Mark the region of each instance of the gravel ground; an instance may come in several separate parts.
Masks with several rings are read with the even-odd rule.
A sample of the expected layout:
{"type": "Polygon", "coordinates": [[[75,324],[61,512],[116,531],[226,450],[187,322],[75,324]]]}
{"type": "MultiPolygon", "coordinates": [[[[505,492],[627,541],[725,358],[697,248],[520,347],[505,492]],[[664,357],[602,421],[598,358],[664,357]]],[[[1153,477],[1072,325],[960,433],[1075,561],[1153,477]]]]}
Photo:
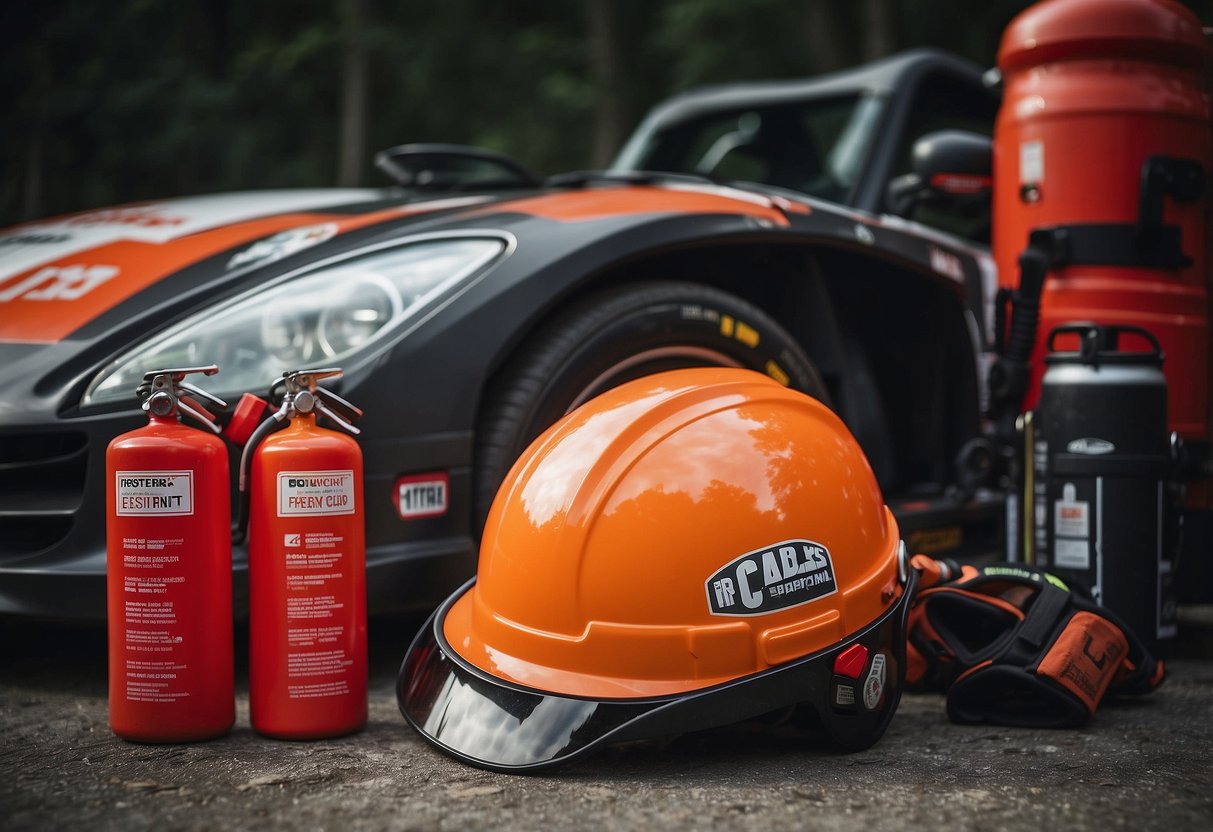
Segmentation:
{"type": "Polygon", "coordinates": [[[159,746],[126,743],[108,730],[103,631],[0,620],[0,829],[9,830],[205,829],[420,830],[651,829],[978,829],[1213,830],[1213,658],[1208,639],[1183,643],[1166,684],[1151,696],[1105,706],[1083,730],[1043,731],[953,726],[947,721],[942,697],[908,694],[884,739],[868,752],[840,756],[807,747],[799,741],[733,728],[611,750],[550,776],[501,775],[468,768],[433,751],[409,729],[397,711],[392,688],[396,667],[416,621],[373,621],[370,724],[358,735],[323,742],[283,742],[260,738],[248,728],[247,686],[239,683],[237,727],[225,738],[205,743],[159,746]]]}

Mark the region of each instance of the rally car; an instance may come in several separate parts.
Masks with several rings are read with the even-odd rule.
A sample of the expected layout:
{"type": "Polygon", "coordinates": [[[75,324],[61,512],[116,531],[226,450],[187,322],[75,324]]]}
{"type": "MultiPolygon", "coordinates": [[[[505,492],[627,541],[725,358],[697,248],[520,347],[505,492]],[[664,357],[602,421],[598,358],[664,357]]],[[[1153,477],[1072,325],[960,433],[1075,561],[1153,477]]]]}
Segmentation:
{"type": "MultiPolygon", "coordinates": [[[[135,391],[147,370],[215,363],[221,371],[198,384],[230,402],[247,390],[264,395],[286,369],[339,366],[345,373],[333,390],[363,409],[369,608],[430,607],[475,571],[477,535],[501,478],[531,439],[562,414],[624,380],[667,368],[707,365],[749,367],[829,402],[860,440],[890,501],[921,549],[972,545],[997,532],[996,499],[973,487],[969,450],[981,441],[983,366],[991,344],[993,272],[985,240],[989,201],[944,197],[922,179],[940,159],[980,167],[998,102],[976,65],[923,50],[817,80],[742,84],[687,93],[654,109],[608,171],[560,175],[542,182],[498,154],[451,146],[403,146],[381,154],[379,165],[397,181],[386,189],[276,191],[200,196],[98,210],[16,226],[0,233],[0,614],[104,618],[104,453],[110,439],[145,422],[135,391]]],[[[244,587],[245,552],[235,547],[238,604],[244,587]]]]}

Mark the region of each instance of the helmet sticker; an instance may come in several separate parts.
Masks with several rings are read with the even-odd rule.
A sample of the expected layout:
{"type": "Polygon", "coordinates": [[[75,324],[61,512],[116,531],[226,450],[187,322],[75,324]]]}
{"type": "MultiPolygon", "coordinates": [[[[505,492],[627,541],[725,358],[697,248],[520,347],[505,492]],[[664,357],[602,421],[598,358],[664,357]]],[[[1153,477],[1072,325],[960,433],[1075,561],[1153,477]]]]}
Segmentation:
{"type": "Polygon", "coordinates": [[[825,546],[809,540],[789,540],[747,553],[734,559],[707,579],[705,586],[710,613],[714,615],[739,616],[762,615],[812,602],[837,592],[837,585],[830,553],[825,546]]]}
{"type": "Polygon", "coordinates": [[[886,660],[883,653],[878,653],[873,659],[871,667],[863,686],[863,703],[866,709],[875,710],[879,703],[885,687],[886,679],[886,660]]]}

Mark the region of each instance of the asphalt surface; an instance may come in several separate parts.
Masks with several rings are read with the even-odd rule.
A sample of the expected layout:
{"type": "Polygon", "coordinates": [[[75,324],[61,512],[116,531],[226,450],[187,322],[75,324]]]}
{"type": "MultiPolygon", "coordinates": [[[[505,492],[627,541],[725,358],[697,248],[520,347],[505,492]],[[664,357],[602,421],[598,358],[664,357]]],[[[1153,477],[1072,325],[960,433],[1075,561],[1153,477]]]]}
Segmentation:
{"type": "Polygon", "coordinates": [[[216,829],[371,830],[584,829],[588,830],[975,829],[1210,830],[1213,823],[1213,629],[1185,630],[1164,687],[1147,697],[1105,705],[1084,729],[1052,731],[951,725],[939,695],[908,694],[884,739],[869,751],[840,756],[793,739],[735,727],[614,749],[548,776],[501,775],[472,769],[434,752],[402,721],[395,703],[392,682],[405,645],[418,621],[373,620],[370,724],[358,735],[328,741],[284,742],[261,738],[248,729],[247,684],[239,682],[237,726],[227,737],[210,742],[162,746],[125,743],[108,731],[104,630],[0,620],[0,830],[216,829]]]}

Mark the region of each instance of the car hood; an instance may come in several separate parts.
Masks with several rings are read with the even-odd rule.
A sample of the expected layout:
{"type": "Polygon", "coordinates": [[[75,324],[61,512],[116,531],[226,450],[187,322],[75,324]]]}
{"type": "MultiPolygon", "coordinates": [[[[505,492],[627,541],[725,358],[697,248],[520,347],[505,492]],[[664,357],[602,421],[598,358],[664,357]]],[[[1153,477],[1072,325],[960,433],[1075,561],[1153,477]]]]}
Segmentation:
{"type": "Polygon", "coordinates": [[[238,287],[265,280],[312,257],[320,257],[404,233],[406,227],[440,230],[500,228],[542,240],[542,257],[555,258],[657,217],[718,216],[730,227],[786,227],[788,214],[809,214],[807,205],[711,185],[635,185],[620,183],[603,187],[436,197],[370,189],[249,192],[192,197],[126,205],[34,222],[0,230],[0,390],[0,423],[27,422],[37,413],[63,415],[102,362],[174,318],[238,287]]]}
{"type": "Polygon", "coordinates": [[[65,392],[94,371],[100,358],[139,336],[130,330],[159,325],[167,316],[265,270],[258,268],[329,241],[337,243],[358,229],[487,201],[487,196],[471,196],[419,202],[399,192],[374,189],[317,189],[227,193],[131,204],[46,219],[0,229],[0,388],[0,423],[19,417],[21,412],[59,410],[65,392]]]}
{"type": "Polygon", "coordinates": [[[366,189],[304,191],[272,191],[212,195],[127,205],[29,223],[0,231],[0,343],[55,344],[154,283],[194,263],[245,244],[255,244],[232,255],[228,269],[279,258],[378,219],[384,208],[383,192],[366,189]]]}
{"type": "MultiPolygon", "coordinates": [[[[416,201],[370,189],[328,189],[230,193],[125,205],[28,223],[0,231],[0,344],[52,344],[72,336],[88,324],[153,285],[197,263],[227,253],[223,263],[209,263],[212,277],[265,264],[356,229],[437,210],[480,205],[491,200],[487,195],[416,201]]],[[[498,196],[506,210],[565,222],[653,212],[744,212],[779,217],[768,200],[749,197],[738,203],[739,190],[726,196],[674,190],[621,188],[613,191],[549,193],[534,197],[498,196]]],[[[125,309],[139,313],[139,303],[125,309]]]]}

